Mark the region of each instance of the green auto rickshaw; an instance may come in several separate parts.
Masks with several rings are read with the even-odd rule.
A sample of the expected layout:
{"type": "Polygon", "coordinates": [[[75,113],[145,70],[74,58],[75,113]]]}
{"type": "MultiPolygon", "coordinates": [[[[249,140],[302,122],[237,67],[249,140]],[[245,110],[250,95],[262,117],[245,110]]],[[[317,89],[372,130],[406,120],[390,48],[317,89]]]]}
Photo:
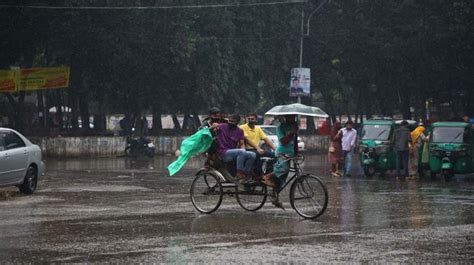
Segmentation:
{"type": "Polygon", "coordinates": [[[366,176],[369,177],[373,176],[377,172],[383,174],[388,170],[395,169],[396,161],[396,154],[393,147],[393,141],[395,126],[395,122],[392,120],[365,120],[362,126],[359,148],[360,146],[360,152],[359,156],[362,167],[366,176]]]}
{"type": "Polygon", "coordinates": [[[455,174],[465,174],[474,172],[474,132],[471,124],[462,122],[437,122],[432,124],[432,128],[429,140],[429,167],[432,178],[441,173],[445,178],[448,182],[455,174]]]}

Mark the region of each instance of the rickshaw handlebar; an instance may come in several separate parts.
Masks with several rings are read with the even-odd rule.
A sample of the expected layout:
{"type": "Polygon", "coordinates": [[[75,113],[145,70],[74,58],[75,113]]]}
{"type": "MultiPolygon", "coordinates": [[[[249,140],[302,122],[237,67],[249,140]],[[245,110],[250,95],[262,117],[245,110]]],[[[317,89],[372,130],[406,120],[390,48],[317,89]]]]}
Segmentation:
{"type": "Polygon", "coordinates": [[[281,154],[278,156],[281,157],[284,161],[288,161],[292,160],[296,162],[302,163],[304,160],[304,156],[300,154],[296,155],[297,156],[289,157],[285,155],[281,154]]]}

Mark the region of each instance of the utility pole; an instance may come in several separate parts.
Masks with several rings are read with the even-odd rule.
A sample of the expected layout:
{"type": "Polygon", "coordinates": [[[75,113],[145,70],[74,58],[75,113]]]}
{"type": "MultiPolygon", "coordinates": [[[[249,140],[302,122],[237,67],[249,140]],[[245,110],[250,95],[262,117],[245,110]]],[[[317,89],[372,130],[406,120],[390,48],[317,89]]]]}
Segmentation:
{"type": "MultiPolygon", "coordinates": [[[[328,2],[331,0],[323,0],[316,9],[313,10],[308,17],[306,24],[306,34],[304,31],[304,18],[305,14],[304,10],[306,2],[308,1],[305,1],[301,8],[301,20],[300,39],[300,43],[299,64],[299,68],[303,68],[303,56],[304,38],[308,36],[309,36],[309,31],[310,21],[313,15],[319,10],[328,2]]],[[[298,96],[298,103],[301,103],[301,96],[298,96]]]]}
{"type": "MultiPolygon", "coordinates": [[[[300,40],[300,47],[299,64],[299,68],[302,68],[303,54],[304,33],[304,5],[303,3],[301,10],[301,23],[300,40]]],[[[298,95],[298,103],[301,103],[301,97],[302,96],[298,95]]]]}

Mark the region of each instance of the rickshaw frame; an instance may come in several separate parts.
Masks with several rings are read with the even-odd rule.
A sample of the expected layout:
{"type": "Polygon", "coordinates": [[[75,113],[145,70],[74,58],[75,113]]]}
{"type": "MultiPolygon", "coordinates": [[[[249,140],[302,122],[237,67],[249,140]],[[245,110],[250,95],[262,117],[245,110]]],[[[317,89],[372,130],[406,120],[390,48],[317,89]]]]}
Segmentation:
{"type": "Polygon", "coordinates": [[[429,166],[431,177],[434,178],[437,174],[441,173],[448,182],[456,173],[461,174],[466,174],[474,172],[474,130],[471,124],[462,122],[436,122],[431,125],[431,133],[428,144],[429,156],[429,166]],[[462,143],[454,142],[433,142],[433,135],[435,130],[440,127],[451,128],[463,128],[468,134],[469,140],[463,139],[462,143]]]}
{"type": "MultiPolygon", "coordinates": [[[[222,202],[223,195],[227,195],[231,197],[235,196],[239,205],[247,211],[256,211],[263,207],[268,196],[272,197],[274,201],[278,201],[280,193],[291,183],[290,190],[290,202],[293,209],[301,216],[307,219],[314,219],[323,214],[327,207],[328,201],[328,193],[326,187],[319,177],[309,174],[303,174],[300,164],[304,161],[304,157],[300,155],[294,157],[290,157],[286,159],[290,163],[290,169],[289,174],[293,173],[291,177],[285,179],[285,182],[277,190],[273,189],[269,192],[267,186],[260,182],[256,185],[248,186],[243,186],[237,183],[237,179],[227,171],[218,170],[212,167],[200,169],[196,174],[190,189],[190,194],[193,205],[198,211],[205,214],[209,214],[217,210],[222,202]],[[295,192],[304,192],[307,196],[309,192],[315,193],[312,191],[306,191],[303,181],[309,182],[309,180],[316,181],[318,187],[320,187],[324,197],[322,204],[316,203],[321,207],[316,213],[311,215],[306,213],[296,205],[296,201],[303,198],[295,198],[295,192]],[[215,195],[219,196],[214,207],[208,210],[206,210],[199,206],[195,196],[198,195],[215,195]],[[251,208],[246,206],[241,200],[241,195],[261,196],[261,201],[256,202],[256,206],[251,208]],[[202,176],[207,186],[207,190],[201,194],[194,192],[195,183],[202,176]],[[206,175],[214,177],[215,183],[211,183],[206,179],[206,175]]],[[[267,162],[272,159],[266,159],[267,162]]]]}

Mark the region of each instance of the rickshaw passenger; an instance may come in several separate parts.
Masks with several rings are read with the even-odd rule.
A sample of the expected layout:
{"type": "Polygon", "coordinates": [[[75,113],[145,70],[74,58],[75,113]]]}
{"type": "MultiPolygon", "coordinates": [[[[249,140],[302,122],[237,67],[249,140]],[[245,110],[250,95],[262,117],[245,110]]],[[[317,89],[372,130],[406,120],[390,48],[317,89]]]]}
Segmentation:
{"type": "Polygon", "coordinates": [[[230,162],[236,160],[237,178],[238,176],[240,184],[246,184],[252,179],[250,179],[252,167],[256,156],[255,153],[251,152],[245,150],[244,137],[244,131],[237,126],[240,121],[240,116],[235,114],[228,119],[228,123],[214,124],[211,126],[217,129],[217,151],[219,158],[225,162],[230,162]]]}
{"type": "Polygon", "coordinates": [[[221,123],[226,121],[222,118],[222,113],[220,109],[216,107],[212,107],[209,111],[209,116],[203,120],[198,130],[205,128],[209,128],[215,123],[221,123]]]}
{"type": "MultiPolygon", "coordinates": [[[[198,129],[199,130],[206,128],[210,128],[214,139],[215,139],[216,135],[215,131],[218,124],[226,122],[220,109],[216,107],[212,107],[209,111],[209,115],[202,122],[198,129]],[[213,127],[213,124],[217,125],[213,127]]],[[[205,167],[208,167],[210,163],[209,164],[210,155],[216,153],[217,148],[217,144],[214,140],[211,146],[206,153],[207,153],[207,158],[205,163],[205,167]]],[[[175,151],[176,156],[179,156],[180,152],[180,150],[175,151]]]]}
{"type": "Polygon", "coordinates": [[[275,155],[278,156],[278,161],[274,165],[274,171],[264,176],[262,182],[266,185],[270,187],[277,188],[285,181],[288,175],[289,171],[290,163],[286,158],[295,156],[296,153],[297,143],[296,139],[298,130],[298,125],[295,119],[297,117],[294,115],[285,115],[284,120],[277,128],[277,135],[280,143],[276,149],[275,155]]]}
{"type": "Polygon", "coordinates": [[[246,150],[256,153],[256,159],[254,163],[255,173],[256,177],[261,177],[262,173],[262,161],[259,159],[262,157],[274,157],[274,153],[275,147],[271,140],[269,140],[267,136],[262,129],[262,128],[256,125],[257,117],[256,113],[251,113],[246,116],[247,123],[239,126],[244,132],[245,139],[246,145],[246,150]],[[268,151],[263,150],[259,145],[262,140],[272,149],[268,151]]]}

